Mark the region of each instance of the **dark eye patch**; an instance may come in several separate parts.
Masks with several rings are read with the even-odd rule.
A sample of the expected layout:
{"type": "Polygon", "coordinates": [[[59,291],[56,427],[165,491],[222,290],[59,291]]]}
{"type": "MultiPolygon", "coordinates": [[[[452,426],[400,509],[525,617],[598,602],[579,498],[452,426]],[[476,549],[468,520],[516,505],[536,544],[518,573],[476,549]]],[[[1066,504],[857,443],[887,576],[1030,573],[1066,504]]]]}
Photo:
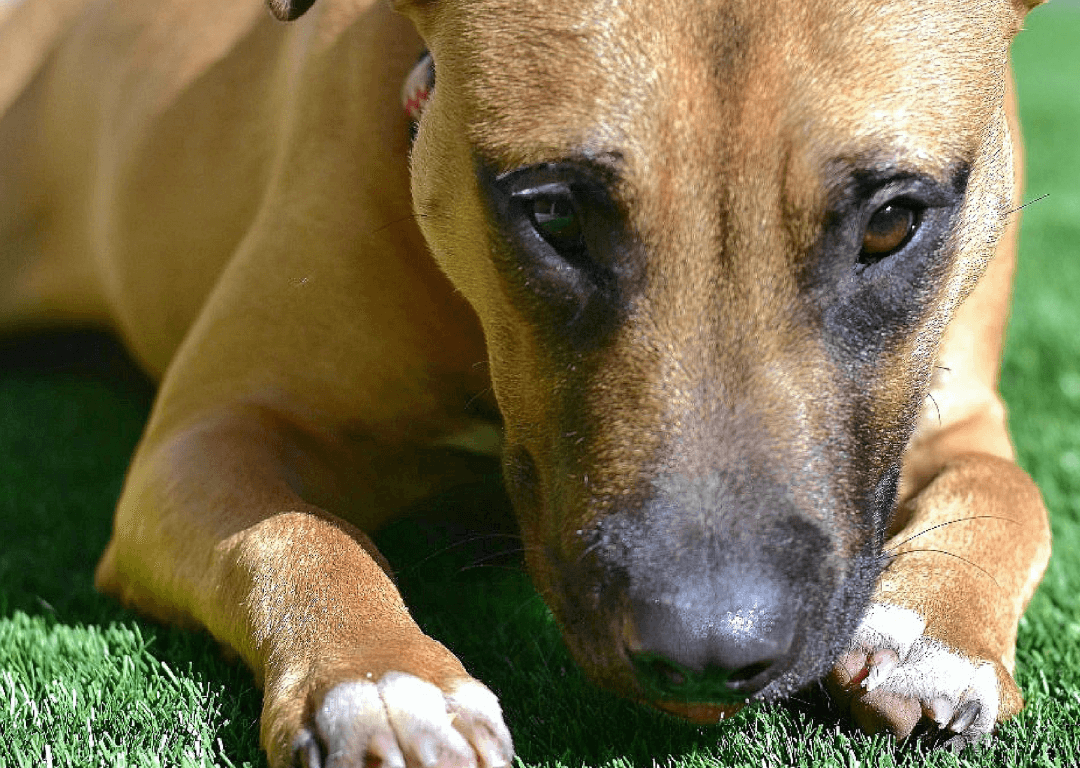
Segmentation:
{"type": "Polygon", "coordinates": [[[940,177],[899,170],[889,164],[861,168],[840,163],[828,177],[829,190],[822,230],[804,271],[810,298],[820,310],[828,336],[843,359],[869,361],[909,333],[935,302],[953,254],[948,248],[956,214],[966,194],[967,166],[961,163],[940,177]]]}
{"type": "Polygon", "coordinates": [[[544,320],[539,325],[561,335],[559,343],[588,344],[604,336],[623,313],[627,292],[634,290],[640,270],[639,249],[613,191],[619,188],[617,161],[586,159],[537,164],[501,172],[492,170],[492,165],[478,160],[478,178],[487,202],[492,235],[492,258],[519,302],[544,320]]]}

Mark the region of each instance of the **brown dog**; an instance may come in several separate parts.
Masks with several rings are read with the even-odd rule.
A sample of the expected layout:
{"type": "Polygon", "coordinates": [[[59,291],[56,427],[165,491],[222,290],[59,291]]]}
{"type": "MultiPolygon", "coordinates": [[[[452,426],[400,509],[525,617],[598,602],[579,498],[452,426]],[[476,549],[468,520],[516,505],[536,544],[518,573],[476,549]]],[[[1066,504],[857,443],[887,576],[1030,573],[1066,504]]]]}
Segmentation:
{"type": "MultiPolygon", "coordinates": [[[[321,0],[295,25],[273,23],[258,2],[35,0],[14,9],[0,32],[0,311],[9,327],[59,319],[102,320],[115,327],[162,386],[118,507],[114,536],[97,572],[100,588],[161,619],[205,627],[247,660],[265,689],[262,736],[272,764],[505,765],[513,750],[495,697],[412,621],[367,534],[418,498],[471,477],[479,454],[500,449],[534,578],[577,659],[598,682],[677,714],[713,721],[746,701],[777,699],[826,674],[862,726],[907,735],[920,721],[965,744],[1023,706],[1011,674],[1017,621],[1047,562],[1050,535],[1040,495],[1014,461],[995,381],[1013,265],[1020,154],[1009,92],[1008,45],[1027,9],[1021,0],[703,0],[568,1],[398,0],[399,16],[378,0],[321,0]],[[398,91],[425,46],[435,61],[436,85],[411,146],[398,91]]],[[[271,2],[279,17],[298,17],[313,3],[271,2]]]]}

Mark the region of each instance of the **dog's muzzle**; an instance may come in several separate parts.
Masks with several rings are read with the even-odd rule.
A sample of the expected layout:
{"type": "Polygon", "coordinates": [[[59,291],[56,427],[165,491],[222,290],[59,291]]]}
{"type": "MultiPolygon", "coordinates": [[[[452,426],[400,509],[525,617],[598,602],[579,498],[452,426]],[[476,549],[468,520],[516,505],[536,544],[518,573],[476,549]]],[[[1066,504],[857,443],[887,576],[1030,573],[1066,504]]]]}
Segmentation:
{"type": "Polygon", "coordinates": [[[681,705],[737,705],[753,699],[774,699],[787,696],[825,673],[848,636],[873,584],[875,556],[869,551],[853,559],[840,554],[837,540],[824,524],[788,508],[772,506],[772,511],[748,510],[742,515],[701,515],[701,511],[654,500],[638,510],[605,514],[583,537],[583,547],[575,557],[551,557],[556,577],[552,607],[578,660],[597,680],[668,710],[681,705]]]}

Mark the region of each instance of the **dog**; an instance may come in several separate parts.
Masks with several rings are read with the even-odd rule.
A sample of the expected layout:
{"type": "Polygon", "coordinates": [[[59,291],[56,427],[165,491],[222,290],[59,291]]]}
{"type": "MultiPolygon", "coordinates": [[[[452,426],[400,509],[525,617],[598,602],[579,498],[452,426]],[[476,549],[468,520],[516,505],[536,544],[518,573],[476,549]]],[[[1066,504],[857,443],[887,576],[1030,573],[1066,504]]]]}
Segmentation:
{"type": "Polygon", "coordinates": [[[1051,543],[1041,494],[1015,462],[996,382],[1015,254],[1022,160],[1008,64],[1008,45],[1034,0],[908,3],[902,0],[595,0],[533,4],[491,0],[269,0],[276,22],[259,2],[34,0],[9,11],[0,35],[0,312],[7,330],[63,321],[109,324],[161,387],[118,503],[112,538],[95,574],[97,587],[152,617],[207,630],[246,661],[265,692],[260,734],[271,765],[506,766],[514,749],[495,696],[413,621],[370,534],[416,500],[472,479],[485,456],[500,455],[532,576],[578,664],[601,685],[679,716],[712,723],[749,702],[784,698],[820,678],[867,732],[930,732],[953,746],[974,742],[1023,707],[1013,676],[1016,624],[1045,568],[1051,543]]]}

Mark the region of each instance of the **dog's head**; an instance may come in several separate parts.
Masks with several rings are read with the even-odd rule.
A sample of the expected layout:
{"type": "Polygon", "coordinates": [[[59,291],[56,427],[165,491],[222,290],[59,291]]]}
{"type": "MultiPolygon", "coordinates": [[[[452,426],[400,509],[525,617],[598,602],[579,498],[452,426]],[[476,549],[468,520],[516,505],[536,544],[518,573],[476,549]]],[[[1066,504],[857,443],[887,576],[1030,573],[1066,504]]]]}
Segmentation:
{"type": "Polygon", "coordinates": [[[981,2],[885,0],[551,0],[414,0],[403,4],[431,48],[437,83],[412,152],[414,204],[434,256],[475,309],[487,334],[492,379],[505,422],[505,470],[526,542],[530,570],[579,661],[594,678],[629,695],[689,716],[713,716],[739,701],[784,696],[826,672],[860,618],[881,567],[881,544],[896,498],[901,459],[928,385],[943,327],[981,273],[1003,229],[1013,196],[1012,158],[1004,109],[1008,45],[1023,11],[1008,0],[981,2]]]}

